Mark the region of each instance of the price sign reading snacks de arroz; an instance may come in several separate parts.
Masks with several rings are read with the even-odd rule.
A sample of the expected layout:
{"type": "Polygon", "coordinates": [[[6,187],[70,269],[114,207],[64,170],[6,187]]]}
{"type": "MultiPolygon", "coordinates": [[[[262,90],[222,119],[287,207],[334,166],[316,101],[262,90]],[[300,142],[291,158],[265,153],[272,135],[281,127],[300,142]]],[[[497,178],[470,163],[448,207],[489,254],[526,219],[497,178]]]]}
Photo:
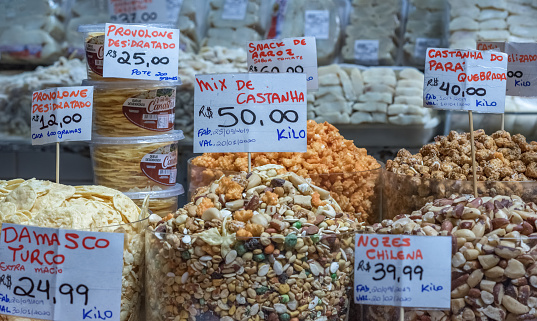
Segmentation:
{"type": "Polygon", "coordinates": [[[28,318],[64,321],[93,320],[103,320],[116,321],[120,320],[120,314],[123,258],[123,233],[103,233],[46,228],[10,224],[4,223],[2,227],[0,238],[0,315],[10,315],[28,318]]]}
{"type": "Polygon", "coordinates": [[[103,64],[103,77],[125,78],[151,80],[178,80],[179,30],[134,25],[106,24],[105,31],[104,57],[103,64]]]}
{"type": "Polygon", "coordinates": [[[307,152],[307,136],[306,99],[307,91],[305,74],[281,73],[242,73],[238,74],[220,74],[196,75],[194,106],[194,153],[217,152],[307,152]]]}
{"type": "Polygon", "coordinates": [[[478,50],[496,50],[507,54],[508,58],[507,71],[507,77],[506,94],[512,96],[520,96],[533,97],[537,96],[537,43],[531,43],[497,42],[478,42],[477,47],[478,50]]]}
{"type": "Polygon", "coordinates": [[[354,302],[367,305],[380,305],[404,307],[435,308],[450,308],[451,288],[451,259],[452,241],[451,237],[435,237],[400,235],[357,234],[355,247],[354,302]]]}
{"type": "Polygon", "coordinates": [[[32,138],[32,145],[38,145],[57,142],[70,141],[78,141],[91,140],[93,97],[93,87],[89,86],[81,86],[77,87],[65,87],[51,88],[34,92],[32,96],[31,130],[32,138]]]}
{"type": "Polygon", "coordinates": [[[499,52],[468,50],[458,50],[435,48],[429,48],[426,55],[423,100],[424,106],[439,109],[474,111],[484,113],[504,113],[505,97],[507,62],[507,55],[499,52]]]}
{"type": "Polygon", "coordinates": [[[300,37],[298,38],[287,38],[279,40],[272,40],[254,41],[248,43],[248,64],[249,72],[284,73],[306,73],[307,77],[307,89],[318,89],[317,53],[316,48],[316,42],[314,37],[300,37]]]}

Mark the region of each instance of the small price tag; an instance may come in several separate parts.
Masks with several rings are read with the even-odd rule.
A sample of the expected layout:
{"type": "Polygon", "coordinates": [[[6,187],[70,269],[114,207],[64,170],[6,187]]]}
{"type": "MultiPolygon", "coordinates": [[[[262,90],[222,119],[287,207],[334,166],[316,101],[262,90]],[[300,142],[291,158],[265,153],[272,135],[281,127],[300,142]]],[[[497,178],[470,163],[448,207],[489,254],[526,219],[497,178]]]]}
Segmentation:
{"type": "Polygon", "coordinates": [[[181,5],[183,0],[179,0],[177,4],[170,4],[171,0],[108,0],[108,5],[111,22],[124,23],[176,23],[181,5]]]}
{"type": "Polygon", "coordinates": [[[506,53],[508,57],[507,70],[507,77],[506,94],[512,96],[518,96],[533,97],[537,96],[536,90],[537,88],[537,43],[531,43],[497,42],[478,42],[477,47],[478,50],[494,50],[506,53]]]}
{"type": "Polygon", "coordinates": [[[93,97],[93,86],[80,86],[78,87],[63,87],[51,88],[34,92],[32,98],[31,131],[32,145],[39,145],[58,142],[69,141],[80,141],[91,140],[93,97]]]}
{"type": "Polygon", "coordinates": [[[123,257],[123,233],[103,233],[45,228],[4,223],[0,237],[0,300],[0,315],[10,315],[33,319],[42,319],[60,321],[101,319],[120,321],[120,315],[123,257]]]}
{"type": "Polygon", "coordinates": [[[445,49],[441,48],[428,48],[425,65],[423,101],[424,106],[439,109],[474,111],[484,113],[503,113],[505,106],[505,97],[507,62],[507,54],[487,51],[445,49]]]}
{"type": "Polygon", "coordinates": [[[355,40],[354,47],[354,57],[357,63],[361,64],[370,65],[378,65],[379,51],[379,40],[355,40]]]}
{"type": "Polygon", "coordinates": [[[105,35],[103,70],[103,77],[108,77],[153,80],[178,80],[179,30],[162,28],[129,25],[111,24],[106,24],[105,35]]]}
{"type": "Polygon", "coordinates": [[[423,59],[426,57],[427,49],[430,48],[441,47],[442,43],[441,39],[435,38],[417,38],[416,41],[414,52],[414,57],[419,59],[423,59]]]}
{"type": "Polygon", "coordinates": [[[307,77],[307,89],[318,89],[317,55],[315,38],[311,37],[301,37],[299,38],[287,38],[279,40],[272,40],[254,41],[248,43],[248,60],[249,72],[284,73],[282,72],[293,73],[305,73],[307,77]]]}
{"type": "Polygon", "coordinates": [[[226,74],[196,75],[194,103],[194,153],[217,152],[305,152],[307,148],[307,126],[306,103],[307,87],[305,74],[287,73],[242,73],[240,74],[226,74]]]}
{"type": "Polygon", "coordinates": [[[244,20],[247,12],[248,0],[225,0],[224,4],[221,18],[228,20],[244,20]]]}
{"type": "Polygon", "coordinates": [[[317,39],[329,39],[329,24],[330,12],[327,10],[305,10],[305,23],[304,36],[309,37],[314,37],[317,39]]]}
{"type": "Polygon", "coordinates": [[[434,308],[450,308],[451,286],[451,263],[452,241],[451,237],[434,237],[398,235],[357,234],[355,247],[354,302],[360,304],[405,307],[434,308]]]}

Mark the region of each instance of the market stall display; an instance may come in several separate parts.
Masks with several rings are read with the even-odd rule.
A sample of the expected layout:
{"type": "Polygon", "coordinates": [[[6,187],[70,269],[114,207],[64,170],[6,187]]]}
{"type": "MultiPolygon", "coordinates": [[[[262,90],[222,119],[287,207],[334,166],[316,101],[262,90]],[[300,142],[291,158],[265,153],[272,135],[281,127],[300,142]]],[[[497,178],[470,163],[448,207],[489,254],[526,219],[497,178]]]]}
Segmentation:
{"type": "Polygon", "coordinates": [[[205,8],[206,4],[202,1],[188,0],[183,0],[181,5],[177,19],[176,27],[180,30],[180,47],[182,51],[191,52],[197,52],[199,48],[199,43],[201,31],[203,27],[203,20],[202,16],[205,12],[205,8]]]}
{"type": "MultiPolygon", "coordinates": [[[[144,247],[143,231],[148,222],[143,218],[139,207],[127,197],[116,190],[100,186],[69,186],[53,183],[48,181],[15,179],[8,181],[0,181],[0,229],[2,223],[10,223],[26,225],[107,232],[123,233],[125,240],[124,244],[121,309],[120,321],[138,320],[142,291],[144,263],[144,247]]],[[[29,319],[0,315],[0,321],[29,321],[29,319]]]]}
{"type": "Polygon", "coordinates": [[[313,185],[294,173],[286,172],[283,166],[268,165],[253,169],[251,174],[244,173],[223,177],[197,193],[193,202],[163,220],[159,217],[153,221],[146,235],[147,253],[147,320],[185,319],[222,320],[242,320],[247,317],[269,320],[316,320],[320,319],[345,320],[348,312],[354,265],[353,244],[354,232],[358,227],[353,217],[342,213],[338,205],[328,192],[313,185]]]}
{"type": "Polygon", "coordinates": [[[153,187],[153,191],[125,192],[123,194],[132,199],[135,204],[141,207],[146,197],[149,196],[149,201],[148,206],[150,211],[154,214],[164,217],[170,213],[174,213],[178,208],[178,196],[184,194],[184,187],[180,184],[176,184],[172,187],[167,189],[157,190],[153,187]]]}
{"type": "Polygon", "coordinates": [[[79,32],[77,31],[79,26],[82,25],[105,23],[109,21],[110,17],[108,9],[108,0],[73,0],[70,4],[68,13],[69,17],[66,28],[66,39],[68,47],[68,54],[74,54],[78,57],[84,57],[85,48],[84,41],[79,32]]]}

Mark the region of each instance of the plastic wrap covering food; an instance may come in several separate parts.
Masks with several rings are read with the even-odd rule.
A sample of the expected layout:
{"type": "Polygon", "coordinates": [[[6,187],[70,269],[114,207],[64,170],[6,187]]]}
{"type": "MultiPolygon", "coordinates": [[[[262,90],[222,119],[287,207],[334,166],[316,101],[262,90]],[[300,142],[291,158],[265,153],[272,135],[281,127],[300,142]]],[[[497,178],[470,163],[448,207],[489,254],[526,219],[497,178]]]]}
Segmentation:
{"type": "Polygon", "coordinates": [[[135,204],[141,207],[145,200],[146,196],[149,196],[148,207],[151,212],[160,216],[164,217],[171,213],[175,212],[178,208],[178,196],[184,194],[184,189],[181,184],[177,184],[173,187],[168,189],[162,190],[147,191],[135,192],[124,192],[125,195],[132,199],[135,204]]]}
{"type": "Polygon", "coordinates": [[[283,19],[280,23],[280,33],[279,38],[283,38],[307,36],[314,36],[316,39],[318,65],[326,65],[334,62],[340,50],[341,20],[339,10],[341,2],[337,0],[288,0],[283,9],[283,19]]]}
{"type": "Polygon", "coordinates": [[[449,0],[451,8],[451,20],[449,24],[450,36],[450,47],[458,49],[476,49],[476,41],[498,41],[531,42],[537,40],[537,35],[536,31],[537,23],[534,18],[537,13],[537,4],[535,1],[515,0],[496,0],[492,1],[484,0],[449,0]]]}
{"type": "Polygon", "coordinates": [[[366,69],[351,65],[332,65],[319,68],[319,91],[308,94],[308,119],[313,119],[318,122],[326,121],[336,124],[355,124],[378,123],[400,125],[418,125],[432,127],[436,126],[439,121],[434,115],[431,109],[422,107],[423,83],[423,73],[414,68],[399,68],[395,69],[378,67],[366,69]]]}
{"type": "Polygon", "coordinates": [[[350,63],[356,63],[364,65],[396,65],[398,62],[398,49],[400,44],[401,32],[401,22],[402,2],[398,0],[377,1],[371,0],[352,0],[352,7],[349,22],[345,29],[345,43],[342,49],[342,53],[343,61],[350,63]]]}
{"type": "Polygon", "coordinates": [[[435,0],[431,1],[421,0],[409,0],[407,8],[407,16],[404,35],[403,56],[403,64],[415,66],[419,68],[423,68],[425,61],[426,49],[432,47],[443,48],[448,46],[448,36],[446,33],[447,28],[445,27],[449,22],[449,7],[446,0],[435,0]]]}
{"type": "Polygon", "coordinates": [[[200,30],[202,26],[200,14],[204,12],[204,5],[206,5],[204,1],[187,0],[183,0],[177,19],[177,27],[180,31],[180,46],[181,50],[189,52],[197,52],[199,48],[200,34],[200,30]]]}
{"type": "MultiPolygon", "coordinates": [[[[363,221],[376,222],[379,202],[381,166],[374,158],[368,155],[366,150],[355,146],[352,141],[344,139],[335,127],[327,123],[318,124],[309,119],[308,124],[308,148],[306,153],[252,153],[252,166],[259,166],[269,164],[277,164],[285,166],[285,168],[311,180],[312,183],[324,189],[328,190],[341,207],[343,211],[355,214],[358,220],[363,221]]],[[[247,153],[210,153],[192,159],[189,174],[190,183],[188,192],[194,192],[197,188],[206,186],[222,175],[222,171],[248,171],[247,153]]]]}
{"type": "Polygon", "coordinates": [[[14,135],[26,137],[30,136],[31,105],[33,92],[47,88],[61,86],[78,86],[85,77],[86,73],[84,63],[77,59],[68,60],[63,57],[53,65],[46,67],[39,67],[34,71],[26,72],[15,75],[4,76],[0,74],[0,111],[0,134],[14,135]]]}
{"type": "Polygon", "coordinates": [[[250,0],[210,0],[210,10],[207,19],[207,33],[202,46],[222,46],[230,48],[244,48],[247,41],[254,41],[263,39],[266,28],[270,17],[272,1],[250,0]]]}
{"type": "MultiPolygon", "coordinates": [[[[390,218],[400,213],[413,211],[436,198],[447,197],[454,193],[473,193],[473,180],[471,160],[471,149],[469,137],[469,132],[460,134],[453,131],[447,136],[437,136],[434,143],[423,146],[417,154],[413,155],[405,149],[400,150],[394,160],[388,160],[386,164],[386,172],[384,176],[384,195],[389,196],[384,198],[383,212],[385,218],[390,218]]],[[[512,135],[504,131],[498,131],[490,136],[486,135],[481,129],[474,133],[475,137],[478,189],[478,195],[517,195],[526,201],[537,202],[537,142],[526,142],[525,137],[519,134],[512,135]]]]}
{"type": "Polygon", "coordinates": [[[234,49],[230,49],[223,47],[203,47],[198,54],[181,52],[179,56],[179,76],[183,84],[177,89],[176,102],[176,116],[175,120],[176,128],[183,131],[186,139],[193,140],[194,116],[194,86],[196,74],[221,73],[228,73],[247,72],[247,58],[246,51],[241,48],[234,49]]]}
{"type": "MultiPolygon", "coordinates": [[[[404,320],[414,321],[421,320],[531,320],[537,318],[537,262],[537,246],[536,237],[537,206],[532,202],[524,202],[520,197],[500,195],[492,197],[486,196],[475,198],[469,195],[454,195],[449,197],[437,199],[428,203],[424,207],[413,212],[403,212],[392,220],[386,220],[365,229],[381,234],[405,234],[434,236],[453,236],[453,248],[451,264],[451,309],[445,311],[435,310],[405,309],[404,320]]],[[[399,308],[380,306],[365,306],[363,320],[374,321],[399,320],[399,308]]]]}
{"type": "MultiPolygon", "coordinates": [[[[123,233],[125,238],[123,257],[122,294],[120,316],[120,321],[130,321],[139,320],[140,306],[143,289],[144,251],[143,231],[147,224],[147,220],[140,220],[141,210],[127,197],[118,191],[101,186],[69,186],[53,183],[48,181],[15,179],[8,181],[0,181],[0,229],[2,223],[9,223],[44,227],[86,230],[101,232],[110,232],[123,233]]],[[[0,315],[0,321],[34,321],[31,319],[0,315]]]]}
{"type": "Polygon", "coordinates": [[[359,227],[352,216],[342,213],[337,203],[328,192],[308,183],[305,179],[293,173],[286,172],[282,166],[266,165],[253,170],[250,174],[243,173],[231,176],[224,176],[199,192],[193,201],[165,219],[155,217],[147,232],[147,320],[246,320],[325,320],[342,321],[347,319],[353,278],[354,255],[353,250],[354,231],[359,227]]]}
{"type": "Polygon", "coordinates": [[[5,64],[28,64],[32,65],[51,64],[55,62],[61,56],[65,53],[65,17],[59,1],[53,0],[19,0],[15,1],[4,1],[0,13],[0,63],[5,64]]]}
{"type": "Polygon", "coordinates": [[[68,54],[74,54],[78,57],[84,57],[84,39],[77,30],[80,25],[104,23],[109,22],[110,16],[108,10],[108,2],[105,0],[72,0],[69,6],[69,12],[70,16],[67,24],[66,33],[66,37],[68,48],[68,54]]]}

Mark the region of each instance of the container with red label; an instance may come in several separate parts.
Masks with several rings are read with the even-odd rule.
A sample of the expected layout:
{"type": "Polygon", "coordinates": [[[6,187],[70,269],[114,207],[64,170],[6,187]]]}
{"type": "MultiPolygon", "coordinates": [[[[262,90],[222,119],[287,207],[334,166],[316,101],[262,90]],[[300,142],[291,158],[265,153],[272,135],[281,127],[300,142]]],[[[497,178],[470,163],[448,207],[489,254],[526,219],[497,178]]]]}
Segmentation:
{"type": "Polygon", "coordinates": [[[126,192],[152,191],[166,189],[175,186],[177,177],[178,141],[184,138],[182,131],[175,130],[168,133],[154,136],[112,137],[106,137],[98,135],[93,136],[91,147],[91,151],[93,163],[95,184],[109,187],[126,192]]]}
{"type": "Polygon", "coordinates": [[[175,119],[176,88],[182,82],[126,80],[106,81],[89,81],[85,80],[82,84],[94,87],[94,132],[103,136],[115,137],[136,136],[157,135],[173,130],[175,119]]]}

